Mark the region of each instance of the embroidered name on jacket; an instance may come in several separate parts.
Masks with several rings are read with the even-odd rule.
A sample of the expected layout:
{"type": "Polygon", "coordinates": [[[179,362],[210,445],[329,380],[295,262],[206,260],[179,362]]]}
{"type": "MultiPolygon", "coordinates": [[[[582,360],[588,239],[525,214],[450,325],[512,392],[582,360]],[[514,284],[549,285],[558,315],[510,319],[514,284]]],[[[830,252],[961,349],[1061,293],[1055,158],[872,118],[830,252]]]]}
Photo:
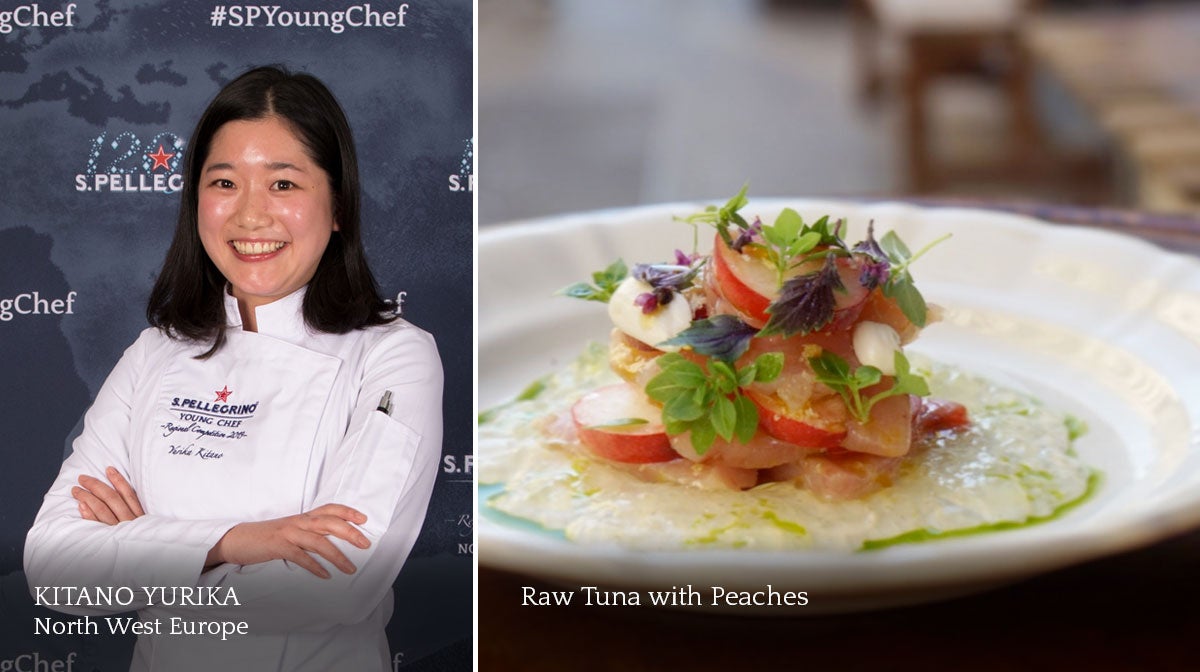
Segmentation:
{"type": "MultiPolygon", "coordinates": [[[[244,403],[228,403],[233,392],[226,386],[216,392],[216,399],[209,401],[186,397],[172,397],[169,410],[177,417],[178,422],[171,420],[161,425],[162,436],[180,439],[187,437],[199,439],[219,439],[240,440],[248,436],[246,423],[253,418],[260,402],[244,403]]],[[[169,448],[169,454],[187,456],[195,455],[203,459],[219,459],[223,454],[191,444],[172,444],[169,448]]]]}

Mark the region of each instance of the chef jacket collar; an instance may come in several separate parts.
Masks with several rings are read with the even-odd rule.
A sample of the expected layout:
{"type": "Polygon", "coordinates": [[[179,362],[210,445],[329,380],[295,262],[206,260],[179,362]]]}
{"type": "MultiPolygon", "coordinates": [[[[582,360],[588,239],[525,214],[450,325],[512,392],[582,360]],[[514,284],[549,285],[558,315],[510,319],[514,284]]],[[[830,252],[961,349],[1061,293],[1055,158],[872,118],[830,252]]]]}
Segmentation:
{"type": "MultiPolygon", "coordinates": [[[[308,336],[308,330],[303,315],[302,306],[307,287],[305,286],[286,296],[256,309],[257,330],[259,334],[270,336],[289,342],[299,344],[308,336]]],[[[242,319],[236,298],[227,289],[225,296],[225,306],[228,326],[238,328],[242,327],[242,319]]]]}

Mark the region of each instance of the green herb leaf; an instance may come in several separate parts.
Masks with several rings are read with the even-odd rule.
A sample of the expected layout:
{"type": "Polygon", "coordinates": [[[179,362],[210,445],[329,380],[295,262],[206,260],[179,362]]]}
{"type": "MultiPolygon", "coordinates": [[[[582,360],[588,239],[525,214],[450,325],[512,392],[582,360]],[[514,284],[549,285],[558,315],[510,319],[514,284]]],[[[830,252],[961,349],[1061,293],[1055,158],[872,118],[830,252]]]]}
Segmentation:
{"type": "Polygon", "coordinates": [[[663,403],[684,392],[691,392],[704,384],[707,379],[705,372],[700,366],[675,353],[669,353],[657,359],[662,372],[649,381],[645,389],[649,397],[663,403]]]}
{"type": "Polygon", "coordinates": [[[719,224],[723,219],[726,223],[731,221],[736,222],[740,220],[741,224],[741,228],[745,228],[745,221],[738,216],[738,211],[748,204],[747,192],[749,186],[747,181],[736,195],[727,201],[725,205],[718,210],[718,220],[719,224]]]}
{"type": "Polygon", "coordinates": [[[774,380],[781,374],[784,363],[784,354],[777,352],[761,354],[757,357],[752,365],[755,371],[755,376],[754,380],[757,382],[770,382],[774,380]]]}
{"type": "Polygon", "coordinates": [[[717,434],[727,441],[733,440],[737,422],[737,410],[733,401],[725,396],[718,396],[712,408],[711,417],[712,425],[717,434]]]}
{"type": "MultiPolygon", "coordinates": [[[[793,209],[785,208],[776,219],[774,225],[763,225],[759,222],[743,236],[756,231],[761,233],[762,243],[749,243],[766,254],[766,258],[775,267],[779,284],[783,285],[784,274],[825,240],[827,231],[818,230],[804,224],[802,217],[793,209]]],[[[827,222],[827,217],[818,221],[827,222]]],[[[746,238],[738,241],[750,240],[746,238]]]]}
{"type": "Polygon", "coordinates": [[[770,230],[780,248],[788,245],[796,239],[804,226],[803,218],[794,210],[790,208],[785,208],[776,219],[773,226],[764,227],[764,236],[770,230]]]}
{"type": "Polygon", "coordinates": [[[894,231],[890,231],[880,240],[880,245],[888,257],[890,276],[883,285],[884,295],[894,299],[907,318],[918,327],[924,327],[927,319],[927,304],[915,285],[909,270],[910,265],[932,248],[949,238],[951,234],[946,234],[930,243],[914,254],[910,250],[894,231]]]}
{"type": "Polygon", "coordinates": [[[827,384],[832,383],[836,384],[850,380],[849,365],[844,359],[830,352],[823,352],[820,356],[809,359],[810,363],[819,381],[827,384]]]}
{"type": "Polygon", "coordinates": [[[827,351],[808,360],[818,382],[822,383],[839,393],[843,399],[848,410],[857,417],[862,417],[862,398],[857,392],[859,386],[851,374],[849,366],[845,360],[833,353],[827,351]]]}
{"type": "Polygon", "coordinates": [[[898,351],[894,355],[894,367],[896,371],[895,381],[892,390],[898,393],[905,393],[920,396],[928,396],[930,392],[927,381],[922,377],[912,373],[910,363],[902,353],[898,351]]]}
{"type": "Polygon", "coordinates": [[[682,220],[690,224],[706,223],[715,227],[724,242],[728,245],[732,245],[732,239],[728,229],[731,224],[745,230],[749,225],[746,220],[737,212],[749,202],[746,196],[749,186],[747,182],[737,194],[720,207],[709,205],[701,212],[686,217],[682,220]]]}
{"type": "Polygon", "coordinates": [[[885,296],[894,299],[906,318],[915,325],[919,327],[925,327],[927,320],[927,305],[923,297],[913,283],[911,275],[907,272],[897,275],[893,275],[882,287],[885,296]]]}
{"type": "Polygon", "coordinates": [[[896,371],[891,387],[868,398],[863,397],[862,391],[881,382],[883,378],[882,374],[877,368],[864,365],[852,372],[847,362],[836,354],[825,350],[821,355],[808,359],[818,381],[838,392],[845,402],[848,411],[860,422],[865,423],[869,421],[871,408],[880,401],[889,397],[907,394],[926,396],[930,393],[927,382],[921,376],[911,373],[910,363],[901,351],[894,354],[894,364],[896,371]]]}
{"type": "Polygon", "coordinates": [[[579,282],[562,289],[557,293],[573,298],[607,303],[618,286],[628,275],[628,269],[622,259],[618,259],[601,271],[597,271],[592,274],[593,284],[579,282]]]}
{"type": "Polygon", "coordinates": [[[825,215],[807,229],[820,235],[819,245],[835,249],[844,252],[848,252],[847,246],[841,239],[839,234],[844,221],[839,219],[830,229],[829,215],[825,215]]]}
{"type": "Polygon", "coordinates": [[[757,407],[748,397],[738,394],[733,400],[736,416],[735,437],[739,442],[744,444],[749,443],[757,432],[759,417],[757,407]]]}
{"type": "Polygon", "coordinates": [[[769,381],[778,376],[783,366],[783,354],[777,353],[760,354],[751,365],[738,368],[734,363],[711,359],[707,361],[707,370],[675,352],[658,357],[657,363],[662,371],[647,383],[646,392],[653,399],[663,404],[662,420],[668,434],[675,435],[690,431],[693,448],[702,455],[709,449],[718,435],[725,441],[737,440],[744,443],[750,441],[757,430],[758,412],[753,402],[742,393],[741,388],[757,381],[769,381]]]}
{"type": "Polygon", "coordinates": [[[693,448],[698,455],[704,455],[711,447],[715,439],[716,433],[711,423],[706,420],[705,421],[692,423],[689,427],[691,434],[691,441],[693,448]]]}
{"type": "Polygon", "coordinates": [[[911,258],[912,254],[906,245],[894,231],[888,231],[880,241],[880,245],[893,263],[894,264],[902,264],[911,258]]]}
{"type": "Polygon", "coordinates": [[[689,394],[675,396],[665,402],[663,410],[664,417],[668,416],[681,421],[688,422],[696,420],[705,415],[706,410],[701,402],[696,399],[695,395],[689,394]]]}
{"type": "Polygon", "coordinates": [[[757,377],[758,373],[756,364],[752,363],[751,365],[738,369],[738,387],[744,387],[753,383],[757,377]]]}
{"type": "Polygon", "coordinates": [[[728,363],[718,360],[714,360],[709,363],[709,369],[710,375],[715,375],[715,389],[722,394],[727,394],[731,393],[737,388],[738,380],[737,375],[734,370],[728,363]]]}
{"type": "Polygon", "coordinates": [[[668,420],[664,419],[664,423],[665,431],[670,435],[677,435],[688,431],[689,423],[683,421],[672,419],[668,420]]]}
{"type": "Polygon", "coordinates": [[[879,383],[882,378],[882,373],[878,368],[868,365],[864,365],[855,370],[854,375],[854,380],[861,389],[879,383]]]}

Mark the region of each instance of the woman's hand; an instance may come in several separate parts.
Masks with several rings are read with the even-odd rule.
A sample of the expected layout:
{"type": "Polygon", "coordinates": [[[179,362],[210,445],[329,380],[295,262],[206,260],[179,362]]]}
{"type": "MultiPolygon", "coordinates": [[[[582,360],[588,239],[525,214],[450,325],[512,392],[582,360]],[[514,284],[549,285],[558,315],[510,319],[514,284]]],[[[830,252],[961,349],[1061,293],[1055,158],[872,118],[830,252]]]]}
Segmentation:
{"type": "Polygon", "coordinates": [[[357,567],[326,537],[333,536],[365,549],[370,546],[369,539],[349,523],[364,524],[367,518],[361,512],[340,504],[327,504],[302,514],[258,522],[241,523],[230,529],[207,554],[206,567],[226,562],[243,565],[254,564],[279,559],[290,561],[321,578],[330,578],[330,573],[316,561],[314,555],[324,558],[344,573],[353,574],[357,567]]]}
{"type": "Polygon", "coordinates": [[[84,519],[112,525],[132,520],[145,514],[135,491],[121,474],[113,467],[108,467],[105,473],[110,483],[87,475],[79,476],[80,487],[72,488],[71,494],[79,503],[79,512],[84,519]]]}
{"type": "MultiPolygon", "coordinates": [[[[331,535],[365,549],[370,546],[369,539],[349,523],[364,524],[367,516],[356,510],[339,504],[327,504],[305,513],[266,521],[242,523],[230,529],[209,552],[206,559],[206,567],[226,562],[245,565],[280,559],[292,562],[322,578],[330,578],[330,574],[315,560],[314,555],[323,557],[344,573],[351,574],[358,568],[326,537],[331,535]]],[[[109,467],[106,472],[109,483],[87,475],[79,476],[80,487],[72,488],[72,495],[79,503],[80,514],[85,519],[111,525],[132,520],[145,514],[134,489],[115,468],[109,467]]]]}

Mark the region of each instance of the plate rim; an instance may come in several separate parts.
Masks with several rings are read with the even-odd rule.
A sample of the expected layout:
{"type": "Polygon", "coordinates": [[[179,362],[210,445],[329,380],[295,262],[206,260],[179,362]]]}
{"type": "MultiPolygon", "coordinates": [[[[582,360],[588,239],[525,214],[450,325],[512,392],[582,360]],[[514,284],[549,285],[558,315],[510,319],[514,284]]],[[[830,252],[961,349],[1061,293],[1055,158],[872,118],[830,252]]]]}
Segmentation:
{"type": "MultiPolygon", "coordinates": [[[[1040,544],[1042,535],[1022,536],[1015,541],[1003,535],[981,535],[981,539],[1003,538],[1003,542],[972,544],[969,539],[956,540],[951,564],[936,561],[938,544],[907,545],[863,553],[798,550],[786,551],[685,549],[645,551],[616,546],[583,545],[504,527],[484,513],[484,523],[478,529],[479,565],[538,576],[557,576],[560,580],[578,578],[580,573],[568,563],[549,561],[575,559],[583,547],[594,557],[591,566],[607,563],[633,564],[637,570],[670,569],[699,564],[710,570],[750,567],[754,574],[786,568],[816,569],[834,557],[854,568],[887,566],[889,575],[908,569],[938,567],[949,572],[931,583],[930,588],[954,586],[1000,578],[1010,581],[1127,550],[1143,547],[1200,525],[1200,491],[1187,498],[1177,495],[1164,505],[1122,521],[1116,530],[1101,525],[1055,530],[1056,550],[1032,555],[1029,562],[997,562],[996,545],[1002,546],[1008,559],[1040,544]],[[520,560],[521,548],[511,549],[514,535],[517,542],[536,538],[533,551],[543,558],[540,569],[520,560]],[[986,570],[971,570],[964,560],[985,559],[986,570]],[[872,559],[881,555],[887,559],[886,565],[872,559]],[[487,548],[498,543],[502,548],[487,548]]],[[[844,208],[891,213],[900,216],[936,212],[938,217],[982,217],[1035,232],[1104,244],[1132,245],[1144,253],[1183,265],[1188,272],[1200,275],[1200,261],[1196,257],[1163,248],[1130,233],[1048,222],[1027,215],[975,207],[918,205],[901,201],[771,197],[753,199],[752,208],[769,213],[784,208],[844,208]]],[[[490,225],[481,231],[478,245],[480,277],[486,276],[486,248],[499,242],[551,232],[559,234],[569,227],[614,226],[627,219],[700,210],[710,201],[678,201],[559,214],[490,225]]],[[[835,595],[856,595],[862,592],[843,586],[835,595]]],[[[481,498],[477,505],[482,511],[487,503],[481,498]]],[[[867,581],[867,591],[880,582],[867,581]]],[[[894,578],[881,583],[895,586],[894,578]]]]}

